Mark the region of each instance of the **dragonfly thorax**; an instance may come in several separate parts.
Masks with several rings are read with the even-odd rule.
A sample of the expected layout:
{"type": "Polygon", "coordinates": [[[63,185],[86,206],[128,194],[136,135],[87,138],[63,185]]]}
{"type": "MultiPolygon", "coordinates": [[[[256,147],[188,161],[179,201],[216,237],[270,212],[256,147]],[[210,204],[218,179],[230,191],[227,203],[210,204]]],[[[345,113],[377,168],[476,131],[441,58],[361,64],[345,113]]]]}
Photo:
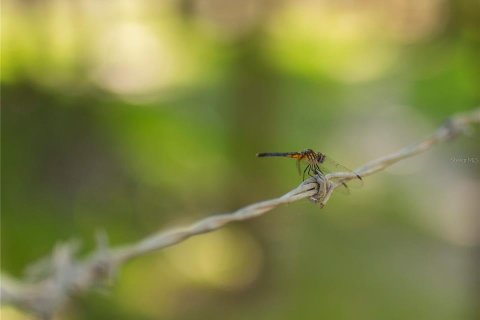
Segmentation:
{"type": "Polygon", "coordinates": [[[305,149],[302,153],[304,158],[310,162],[313,163],[323,163],[325,159],[325,155],[323,153],[319,152],[318,153],[311,149],[305,149]]]}

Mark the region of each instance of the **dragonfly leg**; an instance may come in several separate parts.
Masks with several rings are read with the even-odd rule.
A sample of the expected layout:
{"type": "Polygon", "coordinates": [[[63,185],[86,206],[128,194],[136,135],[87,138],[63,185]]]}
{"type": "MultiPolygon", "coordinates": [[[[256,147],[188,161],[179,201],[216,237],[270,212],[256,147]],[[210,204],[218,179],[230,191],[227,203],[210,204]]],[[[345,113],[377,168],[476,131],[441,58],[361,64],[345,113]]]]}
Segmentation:
{"type": "Polygon", "coordinates": [[[308,169],[308,175],[311,177],[315,177],[313,176],[317,175],[317,168],[316,164],[313,164],[311,165],[308,166],[309,171],[308,169]]]}
{"type": "Polygon", "coordinates": [[[310,174],[310,165],[307,165],[303,172],[302,180],[305,180],[305,173],[308,171],[310,174]]]}

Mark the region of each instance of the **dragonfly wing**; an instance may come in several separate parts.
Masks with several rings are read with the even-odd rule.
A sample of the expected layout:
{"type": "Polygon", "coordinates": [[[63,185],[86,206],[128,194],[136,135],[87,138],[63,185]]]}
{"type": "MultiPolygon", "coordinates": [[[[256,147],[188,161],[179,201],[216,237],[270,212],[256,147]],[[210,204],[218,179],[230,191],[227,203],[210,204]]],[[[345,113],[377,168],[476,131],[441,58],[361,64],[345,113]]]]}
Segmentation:
{"type": "Polygon", "coordinates": [[[327,156],[325,156],[323,163],[320,164],[320,168],[326,172],[332,173],[337,172],[346,172],[351,173],[357,176],[357,178],[348,181],[348,185],[350,186],[359,187],[363,186],[363,181],[360,176],[350,169],[340,164],[331,158],[327,156]]]}
{"type": "MultiPolygon", "coordinates": [[[[348,183],[343,183],[337,187],[336,191],[337,191],[342,194],[346,195],[350,194],[350,190],[347,184],[348,183]]],[[[324,175],[329,174],[327,173],[332,173],[333,171],[328,169],[329,166],[327,166],[319,165],[320,169],[320,173],[324,175]]],[[[336,180],[338,179],[333,179],[336,180]]],[[[342,169],[341,171],[343,171],[342,169]]],[[[350,182],[349,183],[350,185],[350,182]]]]}

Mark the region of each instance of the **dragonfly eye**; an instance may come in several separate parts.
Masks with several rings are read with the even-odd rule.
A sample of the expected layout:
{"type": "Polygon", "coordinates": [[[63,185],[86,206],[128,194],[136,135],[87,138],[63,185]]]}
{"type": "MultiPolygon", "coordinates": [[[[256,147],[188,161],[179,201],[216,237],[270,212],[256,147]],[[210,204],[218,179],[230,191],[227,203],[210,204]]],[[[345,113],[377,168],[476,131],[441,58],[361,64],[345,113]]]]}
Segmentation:
{"type": "Polygon", "coordinates": [[[319,153],[317,158],[317,162],[322,163],[323,163],[325,159],[325,155],[321,153],[319,153]]]}

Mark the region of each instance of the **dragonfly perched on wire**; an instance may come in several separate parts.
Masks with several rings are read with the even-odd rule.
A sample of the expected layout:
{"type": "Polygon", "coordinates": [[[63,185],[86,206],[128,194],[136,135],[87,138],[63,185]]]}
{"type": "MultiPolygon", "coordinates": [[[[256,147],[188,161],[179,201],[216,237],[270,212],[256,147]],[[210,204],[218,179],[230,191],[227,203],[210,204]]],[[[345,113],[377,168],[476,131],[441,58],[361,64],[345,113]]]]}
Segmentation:
{"type": "MultiPolygon", "coordinates": [[[[335,161],[325,154],[320,152],[316,152],[311,149],[305,149],[304,151],[298,152],[282,152],[262,153],[258,153],[256,157],[285,157],[290,158],[297,159],[297,168],[300,175],[301,173],[301,162],[304,161],[308,164],[303,171],[303,180],[305,180],[305,173],[312,177],[318,174],[323,174],[331,172],[345,172],[354,174],[357,178],[361,185],[362,180],[361,176],[351,170],[340,164],[335,161]]],[[[348,190],[347,185],[343,182],[341,182],[344,187],[348,190]]]]}

